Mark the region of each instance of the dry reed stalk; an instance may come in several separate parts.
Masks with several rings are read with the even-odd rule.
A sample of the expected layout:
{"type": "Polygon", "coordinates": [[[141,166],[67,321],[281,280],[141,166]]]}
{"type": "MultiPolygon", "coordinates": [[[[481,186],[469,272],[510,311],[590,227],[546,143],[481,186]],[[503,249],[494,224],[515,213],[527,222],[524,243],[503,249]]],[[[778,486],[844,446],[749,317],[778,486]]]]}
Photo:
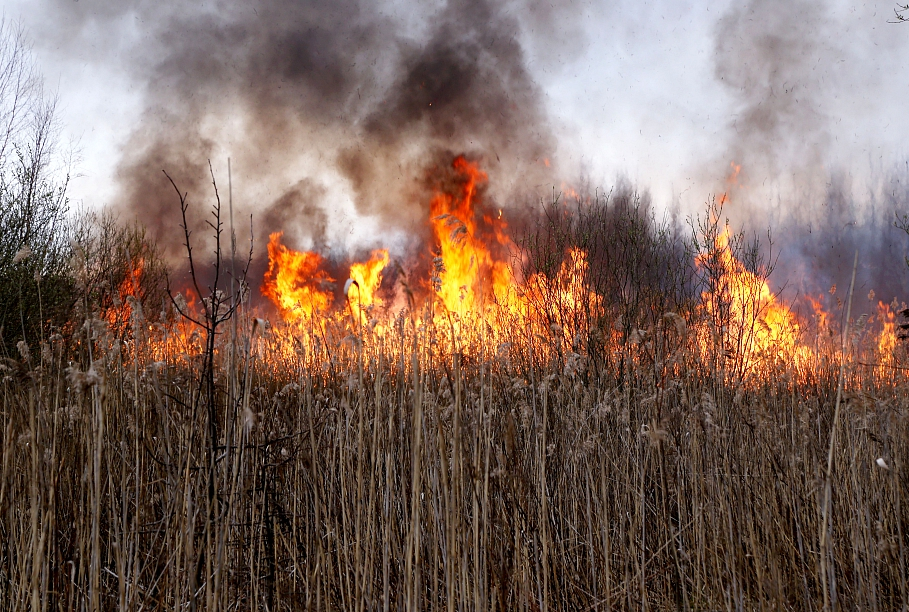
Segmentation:
{"type": "MultiPolygon", "coordinates": [[[[449,610],[819,608],[835,586],[838,607],[893,610],[906,604],[904,468],[909,447],[909,382],[903,375],[881,376],[876,368],[840,370],[844,349],[820,342],[810,371],[784,358],[756,364],[749,371],[677,332],[666,313],[634,315],[623,303],[608,316],[592,309],[581,316],[555,301],[536,305],[563,323],[532,327],[506,315],[471,336],[470,326],[454,319],[436,326],[431,315],[415,307],[380,336],[348,317],[294,328],[266,328],[244,309],[234,332],[217,337],[210,380],[202,354],[152,353],[149,338],[114,345],[100,329],[84,331],[82,375],[94,364],[105,386],[78,384],[65,376],[66,358],[46,362],[5,361],[0,377],[0,609],[178,609],[406,609],[449,610]],[[214,413],[193,401],[207,393],[215,381],[214,413]],[[827,483],[836,512],[816,512],[827,483]],[[818,564],[815,533],[833,540],[818,564]],[[632,328],[614,324],[620,310],[632,328]],[[839,413],[823,410],[838,398],[839,413]]],[[[850,350],[856,362],[880,355],[872,337],[854,335],[850,350]]],[[[691,329],[700,324],[697,310],[674,305],[691,329]]]]}

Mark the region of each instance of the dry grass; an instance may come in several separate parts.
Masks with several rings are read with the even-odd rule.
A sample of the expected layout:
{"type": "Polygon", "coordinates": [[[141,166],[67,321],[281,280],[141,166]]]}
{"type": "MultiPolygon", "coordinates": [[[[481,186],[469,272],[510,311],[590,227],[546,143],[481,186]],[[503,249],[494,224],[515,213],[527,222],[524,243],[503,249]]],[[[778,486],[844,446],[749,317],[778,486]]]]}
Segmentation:
{"type": "Polygon", "coordinates": [[[51,337],[39,352],[4,362],[0,389],[0,610],[234,609],[399,610],[819,609],[827,597],[839,609],[898,609],[908,605],[906,554],[909,388],[904,370],[862,366],[880,361],[874,333],[849,323],[845,391],[831,483],[831,508],[825,549],[820,536],[828,450],[841,355],[827,328],[802,331],[818,340],[812,363],[800,363],[781,353],[746,367],[719,347],[705,350],[692,330],[704,323],[693,308],[684,317],[658,312],[644,328],[609,335],[591,313],[569,319],[583,328],[569,335],[561,324],[535,331],[509,318],[474,328],[435,316],[431,305],[401,314],[383,328],[352,326],[348,316],[296,329],[267,328],[242,309],[218,337],[213,352],[161,350],[162,334],[174,331],[137,322],[126,342],[93,318],[71,338],[51,337]]]}

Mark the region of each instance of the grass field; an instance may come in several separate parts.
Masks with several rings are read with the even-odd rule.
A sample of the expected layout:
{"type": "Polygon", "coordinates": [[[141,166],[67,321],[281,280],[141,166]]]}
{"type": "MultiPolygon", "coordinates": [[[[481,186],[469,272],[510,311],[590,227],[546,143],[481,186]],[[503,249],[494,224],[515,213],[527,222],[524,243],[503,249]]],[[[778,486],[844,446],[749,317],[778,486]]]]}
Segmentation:
{"type": "Polygon", "coordinates": [[[201,326],[173,312],[147,317],[132,295],[106,310],[84,301],[79,324],[26,346],[0,366],[0,610],[300,610],[902,609],[908,605],[909,381],[906,347],[895,339],[893,310],[881,305],[873,317],[846,316],[865,296],[843,295],[841,310],[797,321],[785,306],[764,294],[766,265],[734,235],[726,243],[717,211],[691,223],[692,237],[654,221],[629,195],[524,225],[515,244],[528,254],[514,270],[525,282],[494,286],[492,263],[448,303],[442,288],[455,267],[441,256],[430,283],[420,285],[400,271],[390,298],[361,309],[362,297],[351,287],[331,312],[312,311],[266,323],[260,312],[226,292],[184,308],[201,326]]]}

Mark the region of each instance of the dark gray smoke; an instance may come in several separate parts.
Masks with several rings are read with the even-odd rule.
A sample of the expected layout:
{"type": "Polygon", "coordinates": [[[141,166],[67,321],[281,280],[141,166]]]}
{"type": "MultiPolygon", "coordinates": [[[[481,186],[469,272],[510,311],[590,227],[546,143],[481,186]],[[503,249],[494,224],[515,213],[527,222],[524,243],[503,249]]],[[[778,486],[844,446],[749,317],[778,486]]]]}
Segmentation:
{"type": "Polygon", "coordinates": [[[511,181],[541,175],[554,144],[539,90],[526,69],[515,6],[490,0],[454,0],[440,4],[380,3],[364,0],[264,0],[256,3],[220,2],[206,8],[189,8],[182,2],[139,2],[128,8],[111,1],[106,12],[90,13],[71,3],[60,3],[75,27],[86,28],[133,19],[143,31],[141,46],[124,50],[131,74],[145,75],[145,110],[120,163],[121,205],[146,224],[171,258],[181,255],[175,192],[160,171],[166,170],[190,197],[194,226],[199,226],[213,197],[207,159],[213,158],[225,204],[227,187],[223,159],[231,155],[239,219],[253,212],[260,254],[268,232],[285,230],[290,244],[324,245],[329,221],[342,214],[332,198],[331,182],[346,183],[339,191],[352,193],[357,214],[372,215],[385,229],[425,222],[427,202],[423,170],[443,149],[480,158],[493,183],[511,188],[511,181]]]}

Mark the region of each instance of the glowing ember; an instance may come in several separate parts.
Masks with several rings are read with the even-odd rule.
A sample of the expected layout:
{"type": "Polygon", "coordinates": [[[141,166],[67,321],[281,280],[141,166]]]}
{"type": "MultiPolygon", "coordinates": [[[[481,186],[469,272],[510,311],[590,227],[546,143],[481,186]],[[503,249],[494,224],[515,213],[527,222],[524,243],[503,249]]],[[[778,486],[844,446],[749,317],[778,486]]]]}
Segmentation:
{"type": "Polygon", "coordinates": [[[296,321],[311,317],[318,312],[327,312],[333,301],[333,296],[330,290],[333,279],[322,269],[324,262],[322,256],[314,252],[303,252],[290,249],[281,243],[282,232],[271,233],[268,245],[269,267],[265,275],[262,287],[262,294],[270,299],[277,307],[285,320],[296,321]]]}

